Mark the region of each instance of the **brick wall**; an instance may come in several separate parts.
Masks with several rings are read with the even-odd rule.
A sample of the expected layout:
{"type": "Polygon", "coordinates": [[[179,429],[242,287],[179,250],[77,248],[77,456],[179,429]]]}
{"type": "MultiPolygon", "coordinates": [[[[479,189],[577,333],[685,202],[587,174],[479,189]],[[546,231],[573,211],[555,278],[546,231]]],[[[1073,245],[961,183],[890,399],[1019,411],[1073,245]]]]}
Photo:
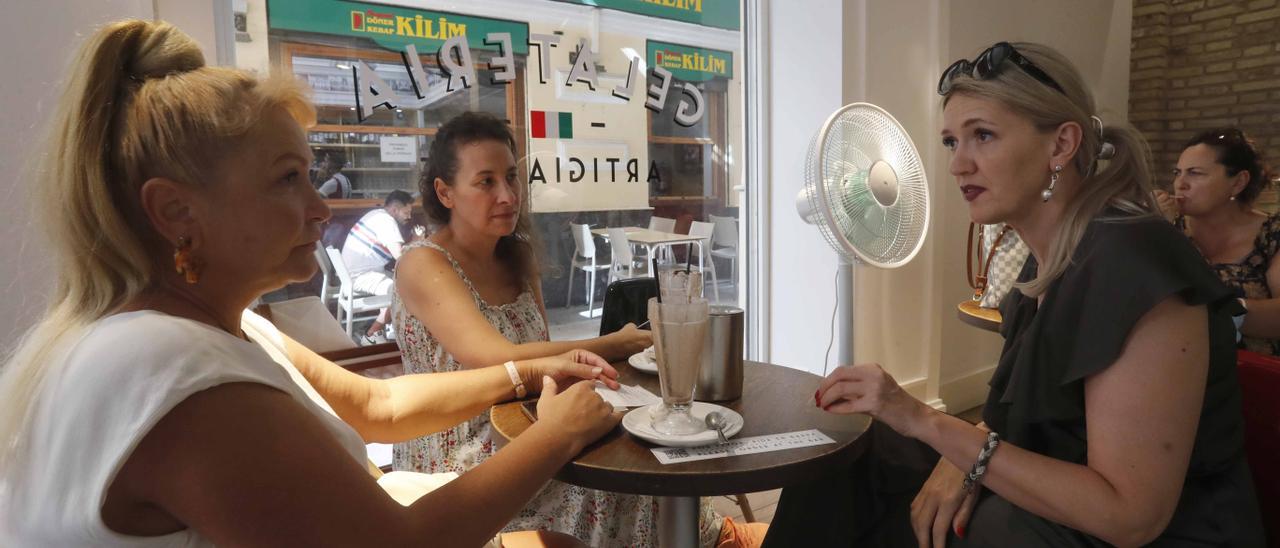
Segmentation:
{"type": "MultiPolygon", "coordinates": [[[[1129,116],[1132,123],[1146,136],[1152,148],[1159,186],[1168,186],[1183,143],[1201,130],[1221,126],[1237,126],[1254,138],[1273,168],[1280,166],[1280,6],[1277,0],[1134,0],[1130,82],[1129,116]]],[[[1258,205],[1275,212],[1278,199],[1274,188],[1261,197],[1258,205]]]]}

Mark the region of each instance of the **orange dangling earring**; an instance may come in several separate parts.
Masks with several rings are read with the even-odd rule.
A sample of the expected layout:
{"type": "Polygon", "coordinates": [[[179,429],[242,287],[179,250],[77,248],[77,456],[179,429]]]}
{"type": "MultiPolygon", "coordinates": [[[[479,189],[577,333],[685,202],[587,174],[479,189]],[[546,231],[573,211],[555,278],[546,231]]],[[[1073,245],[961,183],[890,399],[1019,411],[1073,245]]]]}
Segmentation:
{"type": "Polygon", "coordinates": [[[203,265],[191,255],[191,242],[189,238],[183,236],[178,238],[177,247],[174,253],[174,263],[176,272],[185,276],[185,281],[189,284],[194,284],[198,282],[203,265]]]}

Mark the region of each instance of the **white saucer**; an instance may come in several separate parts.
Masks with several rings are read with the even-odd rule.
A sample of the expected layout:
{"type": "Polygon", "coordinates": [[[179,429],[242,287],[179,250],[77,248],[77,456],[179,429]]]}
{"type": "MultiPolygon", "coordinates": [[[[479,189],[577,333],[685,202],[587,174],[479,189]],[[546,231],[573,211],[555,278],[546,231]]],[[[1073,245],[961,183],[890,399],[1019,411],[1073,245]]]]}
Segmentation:
{"type": "Polygon", "coordinates": [[[656,360],[653,354],[653,347],[651,346],[642,351],[631,355],[628,359],[628,364],[636,370],[647,373],[656,375],[658,372],[656,360]]]}
{"type": "MultiPolygon", "coordinates": [[[[696,434],[677,436],[662,434],[652,428],[651,410],[662,405],[661,403],[634,409],[625,415],[622,422],[623,428],[633,435],[654,444],[671,447],[690,447],[710,445],[719,442],[718,436],[714,430],[708,429],[696,434]]],[[[719,411],[727,423],[724,433],[726,437],[731,437],[742,429],[744,421],[740,414],[728,408],[716,404],[696,401],[692,404],[691,415],[701,422],[710,411],[719,411]]]]}

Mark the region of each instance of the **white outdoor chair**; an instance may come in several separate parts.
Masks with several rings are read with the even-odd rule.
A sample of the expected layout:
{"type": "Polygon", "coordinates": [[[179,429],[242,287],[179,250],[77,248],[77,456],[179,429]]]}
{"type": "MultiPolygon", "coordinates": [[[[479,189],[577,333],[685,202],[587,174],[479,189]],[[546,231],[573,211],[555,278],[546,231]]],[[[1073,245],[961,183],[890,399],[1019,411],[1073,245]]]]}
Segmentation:
{"type": "Polygon", "coordinates": [[[738,227],[736,219],[732,217],[723,217],[711,215],[710,220],[715,227],[712,240],[712,245],[709,253],[711,257],[718,257],[730,261],[731,273],[731,278],[736,285],[736,268],[738,253],[738,227]]]}
{"type": "Polygon", "coordinates": [[[712,241],[715,226],[711,223],[707,222],[693,221],[690,226],[689,235],[699,237],[701,242],[701,246],[692,246],[700,250],[703,267],[705,271],[709,271],[714,289],[716,302],[720,302],[720,291],[714,261],[709,255],[712,248],[712,241]]]}
{"type": "MultiPolygon", "coordinates": [[[[676,225],[676,219],[656,216],[651,216],[648,226],[648,229],[656,232],[675,233],[676,225]]],[[[671,255],[671,251],[670,246],[663,246],[658,248],[658,252],[663,259],[670,259],[671,255]]],[[[646,255],[645,260],[650,259],[646,255]]]]}
{"type": "Polygon", "coordinates": [[[648,228],[655,231],[671,233],[675,233],[676,220],[672,218],[668,218],[656,216],[652,216],[650,220],[648,228]]]}
{"type": "Polygon", "coordinates": [[[318,296],[308,296],[299,298],[259,305],[255,311],[273,323],[279,330],[307,348],[319,353],[348,349],[356,347],[355,342],[344,331],[343,326],[334,317],[318,296]]]}
{"type": "Polygon", "coordinates": [[[596,260],[596,248],[594,238],[588,224],[577,224],[571,223],[570,225],[575,247],[569,271],[569,281],[566,299],[566,307],[570,307],[574,272],[578,270],[584,271],[586,282],[586,291],[589,315],[594,309],[594,290],[596,283],[596,275],[598,271],[611,268],[609,264],[598,264],[596,260]]]}
{"type": "Polygon", "coordinates": [[[315,253],[317,262],[321,271],[322,277],[321,291],[319,296],[321,304],[327,309],[329,300],[337,295],[339,288],[330,285],[333,278],[333,267],[322,242],[317,240],[315,253]]]}
{"type": "Polygon", "coordinates": [[[612,253],[609,276],[610,283],[616,280],[648,275],[647,267],[636,267],[634,263],[634,256],[631,249],[629,240],[623,228],[608,228],[609,240],[612,253]]]}
{"type": "Polygon", "coordinates": [[[390,306],[391,300],[391,295],[371,295],[354,291],[352,278],[347,269],[340,251],[331,246],[326,248],[326,253],[340,282],[340,286],[337,296],[337,309],[336,317],[339,322],[343,322],[345,317],[345,325],[348,336],[353,335],[354,331],[353,327],[355,315],[371,312],[375,315],[383,308],[390,306]]]}

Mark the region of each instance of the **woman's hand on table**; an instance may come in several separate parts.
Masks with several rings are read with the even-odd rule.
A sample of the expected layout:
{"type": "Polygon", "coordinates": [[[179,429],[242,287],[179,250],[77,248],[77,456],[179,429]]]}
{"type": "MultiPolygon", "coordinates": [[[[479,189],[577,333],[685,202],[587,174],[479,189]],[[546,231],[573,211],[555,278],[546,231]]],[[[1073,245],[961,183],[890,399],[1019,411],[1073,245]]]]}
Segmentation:
{"type": "Polygon", "coordinates": [[[815,395],[817,405],[826,411],[841,414],[865,413],[884,423],[903,435],[915,438],[914,429],[925,424],[925,420],[934,410],[909,394],[878,364],[871,363],[837,367],[827,378],[822,380],[815,395]]]}
{"type": "Polygon", "coordinates": [[[599,380],[612,389],[618,389],[618,372],[605,360],[598,355],[586,350],[576,349],[557,355],[521,361],[526,386],[533,392],[543,391],[542,385],[544,376],[550,376],[560,387],[565,388],[582,380],[599,380]]]}
{"type": "MultiPolygon", "coordinates": [[[[937,412],[908,393],[877,363],[839,367],[821,382],[815,396],[817,405],[827,411],[842,414],[865,413],[884,423],[905,436],[916,437],[915,432],[926,424],[930,414],[937,412]]],[[[977,489],[971,495],[963,490],[964,473],[944,458],[940,460],[911,505],[911,520],[913,530],[921,547],[944,547],[948,529],[953,529],[962,537],[976,499],[977,489]]]]}
{"type": "Polygon", "coordinates": [[[535,422],[533,428],[554,428],[554,435],[562,437],[568,444],[574,456],[589,444],[616,427],[623,417],[624,412],[614,412],[612,405],[604,401],[595,391],[591,383],[576,383],[561,392],[555,380],[549,376],[542,378],[542,392],[537,405],[539,421],[535,422]]]}
{"type": "Polygon", "coordinates": [[[981,486],[968,493],[963,490],[964,472],[944,458],[940,458],[932,473],[911,504],[911,524],[920,547],[944,547],[949,529],[954,530],[958,536],[963,537],[981,486]]]}
{"type": "Polygon", "coordinates": [[[619,330],[606,336],[609,340],[610,354],[612,358],[620,360],[625,359],[638,352],[642,351],[653,344],[652,331],[638,329],[634,323],[628,323],[619,330]]]}

